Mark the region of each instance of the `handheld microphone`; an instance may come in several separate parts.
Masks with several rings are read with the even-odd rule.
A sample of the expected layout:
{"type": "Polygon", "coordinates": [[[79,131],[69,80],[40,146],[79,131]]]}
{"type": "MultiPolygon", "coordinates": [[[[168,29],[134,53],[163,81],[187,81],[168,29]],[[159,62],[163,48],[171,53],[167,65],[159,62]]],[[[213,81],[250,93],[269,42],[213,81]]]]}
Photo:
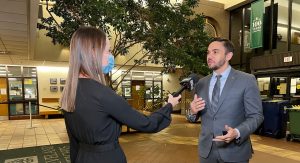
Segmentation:
{"type": "Polygon", "coordinates": [[[183,79],[180,83],[180,84],[182,87],[176,92],[172,93],[173,97],[175,97],[179,96],[179,93],[180,95],[183,91],[184,90],[186,89],[190,91],[194,89],[195,84],[198,82],[199,78],[196,74],[190,74],[188,77],[183,79]]]}

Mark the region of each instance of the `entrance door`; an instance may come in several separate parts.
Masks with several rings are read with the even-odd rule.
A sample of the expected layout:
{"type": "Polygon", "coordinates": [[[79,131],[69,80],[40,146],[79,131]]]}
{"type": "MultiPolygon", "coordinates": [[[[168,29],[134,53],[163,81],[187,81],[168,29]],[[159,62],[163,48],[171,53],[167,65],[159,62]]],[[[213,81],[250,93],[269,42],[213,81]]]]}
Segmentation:
{"type": "Polygon", "coordinates": [[[141,110],[142,109],[145,107],[145,102],[144,98],[145,90],[145,81],[136,80],[132,80],[131,83],[132,99],[131,104],[133,108],[141,110]]]}

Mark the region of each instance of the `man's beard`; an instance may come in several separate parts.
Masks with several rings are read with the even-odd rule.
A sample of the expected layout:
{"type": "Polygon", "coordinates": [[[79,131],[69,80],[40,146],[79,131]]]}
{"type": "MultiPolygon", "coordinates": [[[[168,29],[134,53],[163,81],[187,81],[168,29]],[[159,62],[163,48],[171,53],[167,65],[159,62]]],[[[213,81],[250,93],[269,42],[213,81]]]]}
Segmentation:
{"type": "Polygon", "coordinates": [[[226,60],[224,59],[220,61],[219,61],[216,65],[210,68],[210,69],[215,71],[216,70],[217,70],[221,67],[226,63],[226,60]]]}

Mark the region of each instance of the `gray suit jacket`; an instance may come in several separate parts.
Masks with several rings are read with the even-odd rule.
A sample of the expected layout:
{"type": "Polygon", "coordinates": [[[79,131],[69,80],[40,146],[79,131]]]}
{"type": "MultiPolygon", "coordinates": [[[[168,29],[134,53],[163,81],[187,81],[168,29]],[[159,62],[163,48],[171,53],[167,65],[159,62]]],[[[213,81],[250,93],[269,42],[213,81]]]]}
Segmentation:
{"type": "Polygon", "coordinates": [[[193,116],[189,116],[189,121],[195,121],[201,116],[201,133],[199,137],[199,151],[200,157],[207,158],[212,146],[212,140],[214,136],[222,135],[222,131],[225,130],[225,125],[228,125],[233,128],[237,128],[240,132],[240,141],[233,141],[229,143],[217,142],[218,150],[222,159],[226,162],[236,162],[248,160],[252,157],[252,147],[250,139],[250,134],[254,132],[262,122],[263,120],[262,104],[256,80],[254,76],[234,69],[232,68],[230,73],[227,79],[219,99],[217,111],[214,113],[210,107],[209,92],[209,85],[212,75],[209,75],[199,80],[195,87],[195,93],[206,101],[206,107],[199,113],[197,117],[193,116]]]}

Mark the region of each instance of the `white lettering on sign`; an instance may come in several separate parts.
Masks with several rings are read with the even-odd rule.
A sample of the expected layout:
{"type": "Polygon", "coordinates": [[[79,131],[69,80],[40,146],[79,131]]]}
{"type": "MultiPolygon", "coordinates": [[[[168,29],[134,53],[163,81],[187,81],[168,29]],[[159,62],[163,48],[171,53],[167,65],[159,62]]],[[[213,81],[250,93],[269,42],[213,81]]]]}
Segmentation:
{"type": "Polygon", "coordinates": [[[285,63],[288,62],[292,62],[292,56],[287,56],[289,57],[284,57],[284,61],[285,63]]]}

